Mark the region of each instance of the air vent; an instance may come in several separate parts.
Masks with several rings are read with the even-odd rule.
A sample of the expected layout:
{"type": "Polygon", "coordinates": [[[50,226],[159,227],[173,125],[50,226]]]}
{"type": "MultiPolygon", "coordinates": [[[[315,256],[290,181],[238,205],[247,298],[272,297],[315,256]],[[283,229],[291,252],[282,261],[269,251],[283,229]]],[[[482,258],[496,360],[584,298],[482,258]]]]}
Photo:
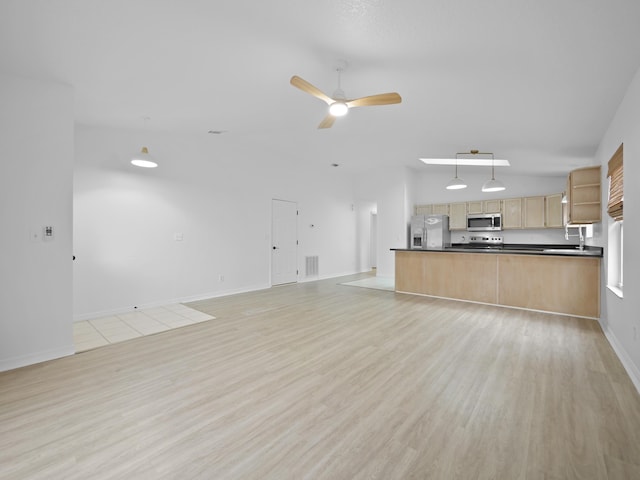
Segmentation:
{"type": "Polygon", "coordinates": [[[318,256],[306,256],[305,259],[305,274],[307,277],[312,276],[318,276],[318,256]]]}

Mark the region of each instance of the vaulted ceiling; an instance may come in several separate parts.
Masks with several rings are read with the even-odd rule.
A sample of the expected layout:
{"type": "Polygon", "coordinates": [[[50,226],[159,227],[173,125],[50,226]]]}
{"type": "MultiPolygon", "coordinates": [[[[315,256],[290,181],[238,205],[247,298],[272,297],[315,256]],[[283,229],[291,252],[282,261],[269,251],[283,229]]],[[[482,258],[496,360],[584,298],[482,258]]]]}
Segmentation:
{"type": "Polygon", "coordinates": [[[302,149],[317,150],[355,170],[397,164],[422,169],[418,156],[449,156],[475,147],[512,160],[512,173],[558,174],[590,162],[599,141],[640,64],[640,3],[636,0],[342,0],[272,0],[268,1],[216,0],[3,0],[0,4],[0,71],[67,83],[75,88],[76,121],[80,124],[141,129],[144,116],[152,118],[146,128],[184,132],[225,131],[236,139],[264,139],[302,149]],[[402,104],[354,109],[325,131],[315,128],[326,113],[325,103],[288,85],[291,75],[299,75],[330,95],[339,82],[335,69],[342,61],[348,62],[340,83],[349,98],[394,91],[402,95],[402,104]]]}

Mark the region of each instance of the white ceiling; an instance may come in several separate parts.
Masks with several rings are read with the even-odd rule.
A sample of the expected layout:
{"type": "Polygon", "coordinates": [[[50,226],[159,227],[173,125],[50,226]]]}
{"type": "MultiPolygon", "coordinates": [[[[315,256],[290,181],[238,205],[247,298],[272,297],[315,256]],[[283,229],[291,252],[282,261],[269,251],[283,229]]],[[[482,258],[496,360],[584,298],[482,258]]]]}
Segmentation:
{"type": "Polygon", "coordinates": [[[77,123],[128,128],[143,128],[143,116],[152,117],[145,128],[205,133],[209,130],[224,130],[237,139],[262,138],[321,154],[353,169],[402,164],[426,171],[419,156],[448,156],[474,148],[511,160],[511,173],[559,174],[588,163],[640,63],[640,2],[636,0],[311,0],[293,0],[0,0],[0,71],[63,82],[75,87],[77,123]],[[288,85],[291,75],[299,75],[330,95],[337,86],[336,66],[341,59],[349,62],[341,83],[349,99],[396,90],[403,98],[402,104],[354,109],[327,131],[315,129],[326,112],[326,104],[288,85]]]}

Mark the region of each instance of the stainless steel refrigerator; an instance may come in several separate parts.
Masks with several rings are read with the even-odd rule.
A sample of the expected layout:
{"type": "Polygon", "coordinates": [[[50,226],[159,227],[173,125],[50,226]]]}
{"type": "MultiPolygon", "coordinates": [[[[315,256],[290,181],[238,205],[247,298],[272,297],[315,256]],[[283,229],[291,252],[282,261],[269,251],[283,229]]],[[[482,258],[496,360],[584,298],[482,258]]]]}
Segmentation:
{"type": "Polygon", "coordinates": [[[449,217],[446,215],[416,215],[411,218],[410,239],[410,249],[442,249],[451,245],[450,239],[449,222],[449,217]]]}

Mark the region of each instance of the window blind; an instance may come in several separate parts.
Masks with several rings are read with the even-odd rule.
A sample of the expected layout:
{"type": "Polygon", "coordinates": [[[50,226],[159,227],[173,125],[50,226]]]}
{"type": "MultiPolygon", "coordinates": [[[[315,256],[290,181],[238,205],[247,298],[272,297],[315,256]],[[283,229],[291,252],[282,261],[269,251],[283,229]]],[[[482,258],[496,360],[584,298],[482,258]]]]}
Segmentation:
{"type": "Polygon", "coordinates": [[[609,215],[617,221],[623,220],[623,143],[620,146],[608,162],[608,171],[607,175],[609,179],[609,197],[607,210],[609,215]]]}

